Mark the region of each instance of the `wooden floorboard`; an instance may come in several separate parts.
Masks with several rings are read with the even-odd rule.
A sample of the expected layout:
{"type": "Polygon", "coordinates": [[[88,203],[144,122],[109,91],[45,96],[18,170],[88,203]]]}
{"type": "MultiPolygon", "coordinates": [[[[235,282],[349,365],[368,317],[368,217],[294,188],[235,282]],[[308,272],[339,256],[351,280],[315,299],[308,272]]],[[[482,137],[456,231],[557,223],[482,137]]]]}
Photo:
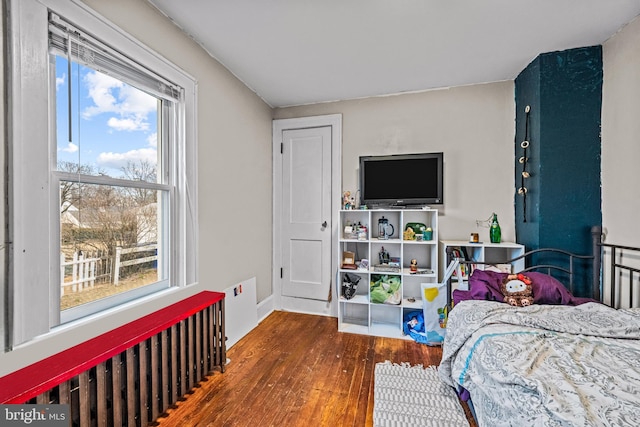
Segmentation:
{"type": "Polygon", "coordinates": [[[218,372],[211,374],[183,399],[163,414],[155,424],[162,427],[207,426],[275,426],[279,427],[296,426],[372,426],[374,370],[376,362],[384,362],[438,365],[442,355],[441,348],[422,345],[410,340],[384,338],[337,332],[337,318],[278,311],[271,314],[226,353],[230,361],[223,374],[218,372]]]}

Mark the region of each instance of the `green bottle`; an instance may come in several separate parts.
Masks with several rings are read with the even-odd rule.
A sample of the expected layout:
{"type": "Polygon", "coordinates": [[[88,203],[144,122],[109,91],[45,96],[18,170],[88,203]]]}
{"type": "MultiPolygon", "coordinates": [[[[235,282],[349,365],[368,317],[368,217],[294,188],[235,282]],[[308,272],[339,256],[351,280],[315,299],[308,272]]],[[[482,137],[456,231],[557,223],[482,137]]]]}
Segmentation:
{"type": "Polygon", "coordinates": [[[497,214],[493,213],[493,216],[490,228],[490,239],[491,243],[500,243],[501,239],[501,229],[499,223],[498,224],[497,214]]]}

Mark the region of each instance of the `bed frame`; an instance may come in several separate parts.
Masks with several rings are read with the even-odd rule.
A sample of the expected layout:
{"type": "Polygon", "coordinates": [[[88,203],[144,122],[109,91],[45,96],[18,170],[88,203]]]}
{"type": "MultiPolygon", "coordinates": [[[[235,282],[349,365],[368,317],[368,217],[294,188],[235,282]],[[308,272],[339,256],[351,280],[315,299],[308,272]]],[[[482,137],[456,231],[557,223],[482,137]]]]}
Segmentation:
{"type": "MultiPolygon", "coordinates": [[[[634,288],[640,285],[640,247],[633,247],[603,243],[602,238],[602,228],[594,225],[591,229],[592,251],[591,255],[581,255],[555,248],[542,248],[529,251],[517,257],[502,261],[481,262],[459,259],[460,264],[510,264],[524,258],[526,268],[521,271],[538,271],[558,277],[571,292],[575,292],[576,283],[589,283],[588,295],[579,295],[595,299],[615,308],[637,306],[634,297],[634,288]],[[609,289],[609,297],[605,299],[605,288],[609,289]]],[[[447,263],[454,259],[453,248],[447,248],[447,263]]],[[[448,279],[448,286],[449,306],[451,306],[452,279],[448,279]]]]}

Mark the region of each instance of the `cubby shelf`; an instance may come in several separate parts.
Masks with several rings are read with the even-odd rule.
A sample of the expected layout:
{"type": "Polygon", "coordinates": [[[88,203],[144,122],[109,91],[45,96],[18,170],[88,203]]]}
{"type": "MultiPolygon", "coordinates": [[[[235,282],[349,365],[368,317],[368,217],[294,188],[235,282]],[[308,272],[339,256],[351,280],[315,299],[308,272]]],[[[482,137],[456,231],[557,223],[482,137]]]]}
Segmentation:
{"type": "MultiPolygon", "coordinates": [[[[340,268],[338,282],[339,307],[338,326],[340,331],[345,332],[397,338],[406,338],[403,333],[402,322],[406,311],[422,310],[421,291],[421,283],[436,283],[438,276],[438,211],[433,209],[387,209],[383,210],[343,210],[340,214],[340,225],[339,252],[342,256],[346,251],[353,253],[358,267],[365,260],[366,268],[350,269],[340,268]],[[400,278],[399,304],[388,304],[372,302],[370,291],[372,277],[379,275],[394,276],[400,278]],[[422,224],[431,229],[431,240],[404,240],[403,233],[408,223],[422,224]],[[355,296],[347,300],[342,293],[342,285],[346,272],[360,276],[355,296]],[[374,265],[380,264],[379,254],[383,247],[388,253],[391,261],[397,263],[397,271],[375,271],[374,265]],[[392,227],[385,239],[378,237],[378,222],[384,217],[392,227]],[[418,272],[411,271],[410,263],[412,259],[417,259],[418,272]]],[[[389,269],[389,265],[384,265],[384,270],[389,269]]]]}
{"type": "MultiPolygon", "coordinates": [[[[491,243],[476,243],[464,241],[452,240],[444,240],[440,242],[442,249],[443,262],[447,264],[447,252],[449,248],[457,250],[466,260],[478,263],[469,265],[469,271],[465,271],[461,288],[467,291],[468,287],[468,273],[470,273],[475,269],[479,269],[483,270],[491,267],[495,269],[502,269],[508,272],[518,272],[525,268],[525,260],[521,259],[514,262],[509,265],[500,265],[499,263],[524,255],[525,249],[523,245],[511,242],[491,243]]],[[[452,288],[454,289],[458,287],[457,277],[452,277],[452,288]]]]}

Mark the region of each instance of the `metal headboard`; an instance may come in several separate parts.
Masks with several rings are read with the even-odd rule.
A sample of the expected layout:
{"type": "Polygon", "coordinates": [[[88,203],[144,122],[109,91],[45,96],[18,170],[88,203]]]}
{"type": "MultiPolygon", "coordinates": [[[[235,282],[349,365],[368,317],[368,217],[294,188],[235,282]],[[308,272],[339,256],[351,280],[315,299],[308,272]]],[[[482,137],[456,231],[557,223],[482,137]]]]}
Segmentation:
{"type": "Polygon", "coordinates": [[[609,261],[608,263],[610,279],[610,305],[614,307],[633,307],[634,299],[634,277],[640,276],[640,269],[631,265],[622,263],[623,257],[632,258],[636,258],[635,264],[640,266],[640,248],[636,247],[599,243],[602,252],[609,249],[609,261]],[[621,281],[625,272],[628,274],[628,288],[626,304],[623,304],[623,297],[624,285],[621,281]]]}
{"type": "MultiPolygon", "coordinates": [[[[610,292],[608,304],[613,307],[634,307],[635,286],[640,287],[640,247],[636,247],[602,243],[602,229],[599,225],[591,228],[592,243],[592,255],[580,255],[556,248],[544,248],[532,250],[511,259],[500,261],[481,262],[468,260],[459,260],[460,264],[483,264],[487,265],[498,264],[509,264],[522,259],[526,260],[538,255],[555,254],[563,257],[563,261],[557,264],[538,264],[525,267],[523,271],[542,271],[547,273],[560,272],[568,276],[568,288],[573,294],[576,274],[584,270],[584,263],[592,263],[592,269],[590,273],[591,289],[591,298],[604,302],[603,292],[605,281],[603,276],[606,271],[610,281],[610,292]],[[606,266],[602,264],[606,254],[608,258],[606,266]],[[582,264],[580,269],[575,268],[578,263],[582,264]],[[628,280],[623,281],[628,274],[628,280]]],[[[454,258],[453,252],[454,248],[449,247],[447,251],[447,263],[454,258]]],[[[451,302],[451,279],[447,285],[448,289],[449,305],[451,302]]]]}
{"type": "MultiPolygon", "coordinates": [[[[541,271],[551,275],[554,272],[560,272],[568,276],[568,288],[573,294],[576,274],[579,272],[575,265],[579,263],[583,264],[586,262],[591,263],[593,267],[590,277],[591,297],[601,301],[601,285],[602,247],[602,232],[600,226],[595,226],[591,228],[592,244],[592,255],[579,255],[565,250],[553,248],[541,248],[529,251],[519,256],[507,260],[495,261],[496,260],[482,262],[467,260],[460,260],[460,264],[482,264],[486,265],[503,264],[511,264],[516,261],[524,259],[527,266],[527,260],[536,257],[544,258],[543,255],[556,255],[562,257],[562,260],[556,264],[537,264],[526,267],[521,271],[541,271]]],[[[447,263],[454,259],[453,250],[456,249],[451,247],[447,249],[447,263]]],[[[448,282],[448,295],[451,296],[451,279],[448,282]]]]}

